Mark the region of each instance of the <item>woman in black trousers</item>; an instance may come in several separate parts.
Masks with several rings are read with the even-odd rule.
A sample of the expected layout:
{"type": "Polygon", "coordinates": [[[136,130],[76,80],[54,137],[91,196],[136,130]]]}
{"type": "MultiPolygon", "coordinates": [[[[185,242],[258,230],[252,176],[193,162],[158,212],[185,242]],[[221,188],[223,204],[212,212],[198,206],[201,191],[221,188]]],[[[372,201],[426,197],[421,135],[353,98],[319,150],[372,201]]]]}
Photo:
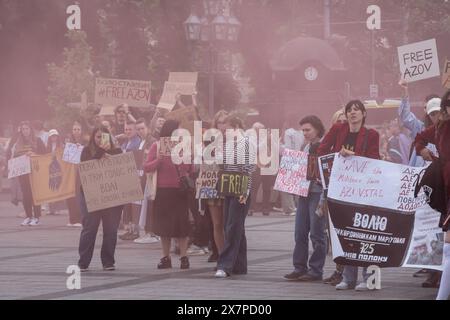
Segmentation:
{"type": "MultiPolygon", "coordinates": [[[[78,264],[81,271],[87,271],[93,255],[96,237],[100,223],[102,221],[103,233],[103,241],[101,251],[101,259],[104,270],[110,271],[115,270],[115,261],[114,256],[117,239],[117,232],[121,218],[122,206],[113,207],[92,212],[88,212],[83,190],[81,190],[81,195],[80,204],[82,219],[82,228],[79,245],[79,252],[80,258],[78,264]]],[[[110,132],[104,128],[95,128],[92,134],[89,143],[83,150],[81,156],[81,162],[90,160],[106,158],[110,156],[122,153],[120,148],[115,147],[110,132]],[[102,134],[107,134],[109,137],[109,143],[102,144],[102,134]]]]}

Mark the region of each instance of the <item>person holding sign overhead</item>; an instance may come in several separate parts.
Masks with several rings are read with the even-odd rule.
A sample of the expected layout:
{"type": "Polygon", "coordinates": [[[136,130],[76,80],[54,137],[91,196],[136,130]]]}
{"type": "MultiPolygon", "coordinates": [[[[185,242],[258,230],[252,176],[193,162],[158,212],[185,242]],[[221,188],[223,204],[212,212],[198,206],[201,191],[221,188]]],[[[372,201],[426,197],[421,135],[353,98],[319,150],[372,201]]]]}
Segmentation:
{"type": "MultiPolygon", "coordinates": [[[[80,204],[82,219],[82,229],[79,244],[79,257],[78,266],[82,272],[87,271],[93,255],[96,237],[100,223],[102,221],[103,235],[103,239],[101,251],[101,259],[104,271],[111,271],[115,270],[115,261],[114,257],[117,240],[117,233],[120,221],[123,205],[91,212],[88,212],[84,193],[81,187],[80,204]]],[[[111,155],[121,154],[123,151],[115,146],[111,135],[105,128],[95,128],[92,133],[89,143],[83,150],[81,156],[81,162],[97,159],[107,158],[111,155]]]]}
{"type": "MultiPolygon", "coordinates": [[[[293,259],[294,271],[284,276],[285,280],[312,281],[322,280],[323,272],[323,267],[325,263],[327,242],[326,239],[326,215],[318,216],[316,212],[321,196],[323,190],[321,186],[318,182],[321,177],[313,175],[310,177],[311,181],[307,198],[299,195],[299,203],[297,209],[295,227],[295,245],[293,255],[293,259]],[[309,237],[311,238],[313,250],[312,254],[308,260],[309,237]]],[[[325,133],[325,129],[320,119],[315,116],[307,116],[300,121],[300,125],[307,144],[302,151],[306,152],[310,155],[308,162],[317,163],[316,153],[321,139],[325,133]]],[[[311,163],[308,163],[309,168],[311,163]]],[[[314,172],[317,170],[310,170],[314,172]]]]}
{"type": "MultiPolygon", "coordinates": [[[[376,159],[380,159],[379,148],[379,135],[377,131],[365,128],[364,125],[367,114],[364,104],[359,100],[351,100],[345,107],[345,113],[348,123],[336,123],[324,137],[317,151],[319,157],[328,154],[337,152],[342,156],[346,157],[354,155],[376,159]]],[[[355,288],[358,291],[368,290],[367,284],[367,280],[370,275],[367,272],[367,268],[363,268],[363,282],[356,286],[358,274],[358,268],[354,266],[344,266],[343,279],[340,283],[336,285],[336,290],[346,290],[355,288]]]]}
{"type": "MultiPolygon", "coordinates": [[[[417,135],[414,143],[417,153],[421,155],[425,161],[437,161],[440,169],[446,191],[442,198],[434,199],[433,194],[438,194],[438,192],[432,192],[430,196],[431,198],[430,205],[434,208],[436,203],[446,208],[445,212],[441,212],[441,216],[439,225],[445,233],[445,239],[443,257],[443,270],[437,300],[448,300],[450,293],[450,203],[450,146],[448,142],[450,137],[450,90],[448,90],[443,97],[441,101],[441,108],[439,120],[435,125],[430,127],[417,135]],[[436,156],[427,146],[429,143],[434,144],[437,148],[440,159],[436,160],[436,156]]],[[[435,181],[436,185],[438,185],[438,181],[435,181]]]]}
{"type": "MultiPolygon", "coordinates": [[[[31,156],[37,154],[45,154],[46,150],[44,143],[40,138],[36,137],[29,121],[22,121],[19,126],[19,136],[12,148],[13,158],[25,155],[31,156]]],[[[18,176],[23,198],[23,204],[26,215],[25,219],[21,225],[24,226],[28,225],[33,226],[40,224],[39,220],[41,213],[41,206],[33,206],[33,202],[32,191],[29,176],[29,174],[18,176]],[[32,216],[34,211],[34,217],[32,216]]]]}
{"type": "MultiPolygon", "coordinates": [[[[229,195],[225,196],[224,205],[224,217],[225,241],[223,249],[219,255],[215,277],[220,278],[225,278],[233,274],[247,274],[247,243],[245,233],[245,220],[248,213],[250,202],[251,176],[256,166],[256,155],[250,147],[250,143],[249,138],[244,135],[244,129],[242,121],[236,115],[232,114],[225,119],[225,128],[227,131],[227,137],[231,132],[232,141],[225,141],[224,151],[224,171],[228,173],[227,176],[231,180],[232,177],[230,173],[240,174],[246,176],[247,185],[243,188],[246,192],[238,196],[234,195],[229,195]],[[245,161],[238,161],[239,158],[245,161]]],[[[219,185],[224,183],[219,178],[219,185]]]]}

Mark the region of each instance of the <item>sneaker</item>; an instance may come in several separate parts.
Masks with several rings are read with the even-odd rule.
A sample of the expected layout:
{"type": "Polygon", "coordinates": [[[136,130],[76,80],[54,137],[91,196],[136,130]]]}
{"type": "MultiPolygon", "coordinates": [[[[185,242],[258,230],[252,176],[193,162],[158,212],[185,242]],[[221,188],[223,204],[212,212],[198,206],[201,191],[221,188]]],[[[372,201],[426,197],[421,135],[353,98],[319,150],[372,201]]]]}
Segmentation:
{"type": "Polygon", "coordinates": [[[82,224],[80,223],[76,223],[71,226],[75,227],[82,227],[82,224]]]}
{"type": "Polygon", "coordinates": [[[322,280],[322,276],[318,276],[310,274],[311,273],[306,273],[298,278],[298,281],[310,282],[315,281],[320,281],[322,280]]]}
{"type": "Polygon", "coordinates": [[[66,224],[66,227],[72,227],[75,225],[73,224],[70,223],[66,224]]]}
{"type": "Polygon", "coordinates": [[[85,272],[89,271],[89,268],[87,267],[83,267],[79,266],[80,272],[85,272]]]}
{"type": "Polygon", "coordinates": [[[329,277],[323,280],[323,283],[328,284],[335,286],[341,282],[343,277],[342,278],[342,274],[336,271],[334,271],[332,275],[329,277]]]}
{"type": "Polygon", "coordinates": [[[104,266],[103,269],[105,271],[113,271],[115,270],[115,266],[113,265],[111,266],[104,266]]]}
{"type": "Polygon", "coordinates": [[[24,220],[21,224],[21,226],[26,226],[30,224],[32,220],[32,218],[28,218],[28,217],[24,219],[24,220]]]}
{"type": "Polygon", "coordinates": [[[158,269],[165,269],[172,268],[171,259],[169,256],[167,256],[162,258],[161,257],[160,261],[157,266],[158,269]]]}
{"type": "Polygon", "coordinates": [[[40,225],[40,222],[38,218],[33,218],[29,224],[29,226],[35,226],[40,225]]]}
{"type": "Polygon", "coordinates": [[[134,240],[139,238],[139,234],[137,233],[133,233],[129,232],[119,236],[119,239],[124,240],[134,240]]]}
{"type": "Polygon", "coordinates": [[[292,272],[288,274],[284,275],[284,279],[291,281],[298,281],[302,276],[306,274],[306,272],[292,271],[294,272],[292,272]]]}
{"type": "Polygon", "coordinates": [[[355,285],[352,285],[347,283],[343,281],[341,282],[335,286],[336,290],[347,290],[354,289],[355,287],[355,285]]]}
{"type": "Polygon", "coordinates": [[[287,216],[295,216],[296,215],[296,211],[291,212],[285,213],[283,213],[287,216]]]}
{"type": "Polygon", "coordinates": [[[370,290],[367,285],[367,282],[362,282],[358,284],[355,288],[356,291],[366,291],[370,290]]]}
{"type": "Polygon", "coordinates": [[[229,274],[223,270],[220,270],[220,269],[215,273],[215,277],[218,278],[225,278],[229,277],[229,274]]]}
{"type": "Polygon", "coordinates": [[[191,245],[187,251],[187,254],[191,256],[205,255],[209,252],[205,252],[204,248],[199,247],[195,245],[191,245]]]}
{"type": "Polygon", "coordinates": [[[190,265],[189,260],[187,256],[185,256],[180,258],[180,269],[189,269],[190,265]]]}
{"type": "Polygon", "coordinates": [[[150,234],[146,234],[134,240],[134,243],[144,244],[148,244],[155,243],[159,242],[158,238],[150,234]]]}
{"type": "Polygon", "coordinates": [[[283,208],[275,207],[273,207],[273,211],[282,212],[283,212],[283,208]]]}

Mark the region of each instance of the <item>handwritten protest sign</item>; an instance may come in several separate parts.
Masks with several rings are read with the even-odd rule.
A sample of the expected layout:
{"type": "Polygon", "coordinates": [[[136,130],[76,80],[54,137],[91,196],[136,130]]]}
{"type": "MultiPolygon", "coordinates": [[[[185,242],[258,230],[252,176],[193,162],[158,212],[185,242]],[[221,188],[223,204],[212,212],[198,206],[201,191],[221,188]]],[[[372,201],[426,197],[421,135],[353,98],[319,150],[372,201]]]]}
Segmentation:
{"type": "Polygon", "coordinates": [[[72,143],[66,143],[65,146],[62,159],[64,161],[75,164],[78,164],[80,161],[81,154],[84,147],[84,146],[72,143]]]}
{"type": "Polygon", "coordinates": [[[164,87],[164,91],[171,92],[171,94],[175,96],[175,98],[177,94],[186,95],[191,95],[195,93],[196,91],[196,83],[186,82],[170,82],[166,81],[164,87]]]}
{"type": "Polygon", "coordinates": [[[201,165],[200,173],[196,181],[196,199],[213,199],[218,197],[218,192],[216,188],[217,183],[219,176],[219,167],[216,165],[201,165]]]}
{"type": "Polygon", "coordinates": [[[423,199],[414,199],[414,188],[420,174],[425,168],[419,167],[412,167],[378,160],[355,156],[350,157],[336,157],[334,161],[329,184],[328,197],[337,200],[358,204],[408,212],[412,212],[419,206],[423,205],[423,199]],[[388,176],[390,183],[385,183],[388,176]]]}
{"type": "Polygon", "coordinates": [[[444,88],[450,89],[450,61],[446,59],[443,70],[442,80],[442,84],[444,88]]]}
{"type": "Polygon", "coordinates": [[[242,195],[246,195],[249,187],[249,176],[241,173],[233,172],[219,172],[219,181],[217,185],[218,191],[218,196],[233,196],[238,197],[242,195]]]}
{"type": "Polygon", "coordinates": [[[114,106],[107,106],[105,105],[101,107],[100,111],[99,116],[112,116],[114,115],[114,111],[116,107],[114,106]]]}
{"type": "Polygon", "coordinates": [[[143,193],[137,170],[133,152],[128,152],[121,154],[98,160],[92,160],[80,163],[79,168],[80,176],[88,210],[90,212],[96,211],[129,203],[143,199],[143,193]]]}
{"type": "Polygon", "coordinates": [[[34,205],[40,205],[44,203],[51,203],[70,198],[75,197],[76,177],[76,167],[74,164],[66,162],[62,160],[63,154],[62,150],[52,154],[33,156],[31,159],[32,169],[30,179],[34,205]]]}
{"type": "Polygon", "coordinates": [[[31,166],[30,159],[27,155],[23,155],[23,156],[18,157],[8,160],[8,179],[31,173],[31,166]]]}
{"type": "Polygon", "coordinates": [[[307,153],[300,151],[285,149],[283,153],[279,169],[274,188],[276,190],[307,197],[309,189],[310,181],[306,180],[307,175],[308,155],[307,153]]]}
{"type": "Polygon", "coordinates": [[[151,81],[128,80],[124,79],[118,79],[96,78],[95,91],[95,103],[98,104],[116,106],[125,103],[130,106],[139,107],[150,107],[151,81]]]}
{"type": "Polygon", "coordinates": [[[440,75],[439,63],[435,38],[430,40],[418,42],[398,47],[398,53],[401,75],[402,73],[402,79],[412,82],[434,77],[440,75]]]}
{"type": "Polygon", "coordinates": [[[169,111],[171,111],[174,107],[176,103],[176,93],[175,91],[167,90],[163,90],[163,92],[158,103],[157,108],[165,109],[169,111]]]}

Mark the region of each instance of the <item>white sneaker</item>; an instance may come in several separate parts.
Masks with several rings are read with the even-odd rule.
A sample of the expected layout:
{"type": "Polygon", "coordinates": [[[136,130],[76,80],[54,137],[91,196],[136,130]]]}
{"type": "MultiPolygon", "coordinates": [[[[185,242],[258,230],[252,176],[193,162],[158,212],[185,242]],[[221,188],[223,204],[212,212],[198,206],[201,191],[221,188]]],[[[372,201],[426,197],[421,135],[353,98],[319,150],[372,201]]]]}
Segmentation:
{"type": "Polygon", "coordinates": [[[152,234],[146,234],[134,240],[134,243],[144,244],[148,244],[155,243],[159,242],[159,239],[155,236],[150,235],[152,234]]]}
{"type": "Polygon", "coordinates": [[[218,278],[224,278],[229,277],[229,274],[223,270],[217,270],[215,274],[215,277],[218,278]]]}
{"type": "Polygon", "coordinates": [[[76,223],[71,226],[75,227],[82,227],[82,224],[80,223],[76,223]]]}
{"type": "Polygon", "coordinates": [[[273,211],[279,212],[283,212],[283,208],[273,207],[273,211]]]}
{"type": "Polygon", "coordinates": [[[23,222],[22,221],[21,226],[25,226],[30,224],[32,220],[32,218],[27,218],[29,217],[25,218],[23,222]]]}
{"type": "Polygon", "coordinates": [[[29,224],[31,226],[35,226],[40,225],[40,222],[38,218],[33,218],[29,224]]]}
{"type": "Polygon", "coordinates": [[[204,251],[204,249],[195,245],[191,245],[187,251],[187,255],[195,256],[200,255],[204,255],[208,253],[204,251]]]}
{"type": "Polygon", "coordinates": [[[292,211],[294,212],[286,213],[285,214],[285,215],[290,216],[295,216],[296,215],[296,211],[292,211]]]}
{"type": "Polygon", "coordinates": [[[336,290],[346,290],[353,289],[354,287],[343,281],[341,282],[335,286],[336,290]]]}
{"type": "Polygon", "coordinates": [[[357,291],[366,291],[371,290],[368,287],[366,282],[362,282],[356,286],[355,289],[357,291]]]}

